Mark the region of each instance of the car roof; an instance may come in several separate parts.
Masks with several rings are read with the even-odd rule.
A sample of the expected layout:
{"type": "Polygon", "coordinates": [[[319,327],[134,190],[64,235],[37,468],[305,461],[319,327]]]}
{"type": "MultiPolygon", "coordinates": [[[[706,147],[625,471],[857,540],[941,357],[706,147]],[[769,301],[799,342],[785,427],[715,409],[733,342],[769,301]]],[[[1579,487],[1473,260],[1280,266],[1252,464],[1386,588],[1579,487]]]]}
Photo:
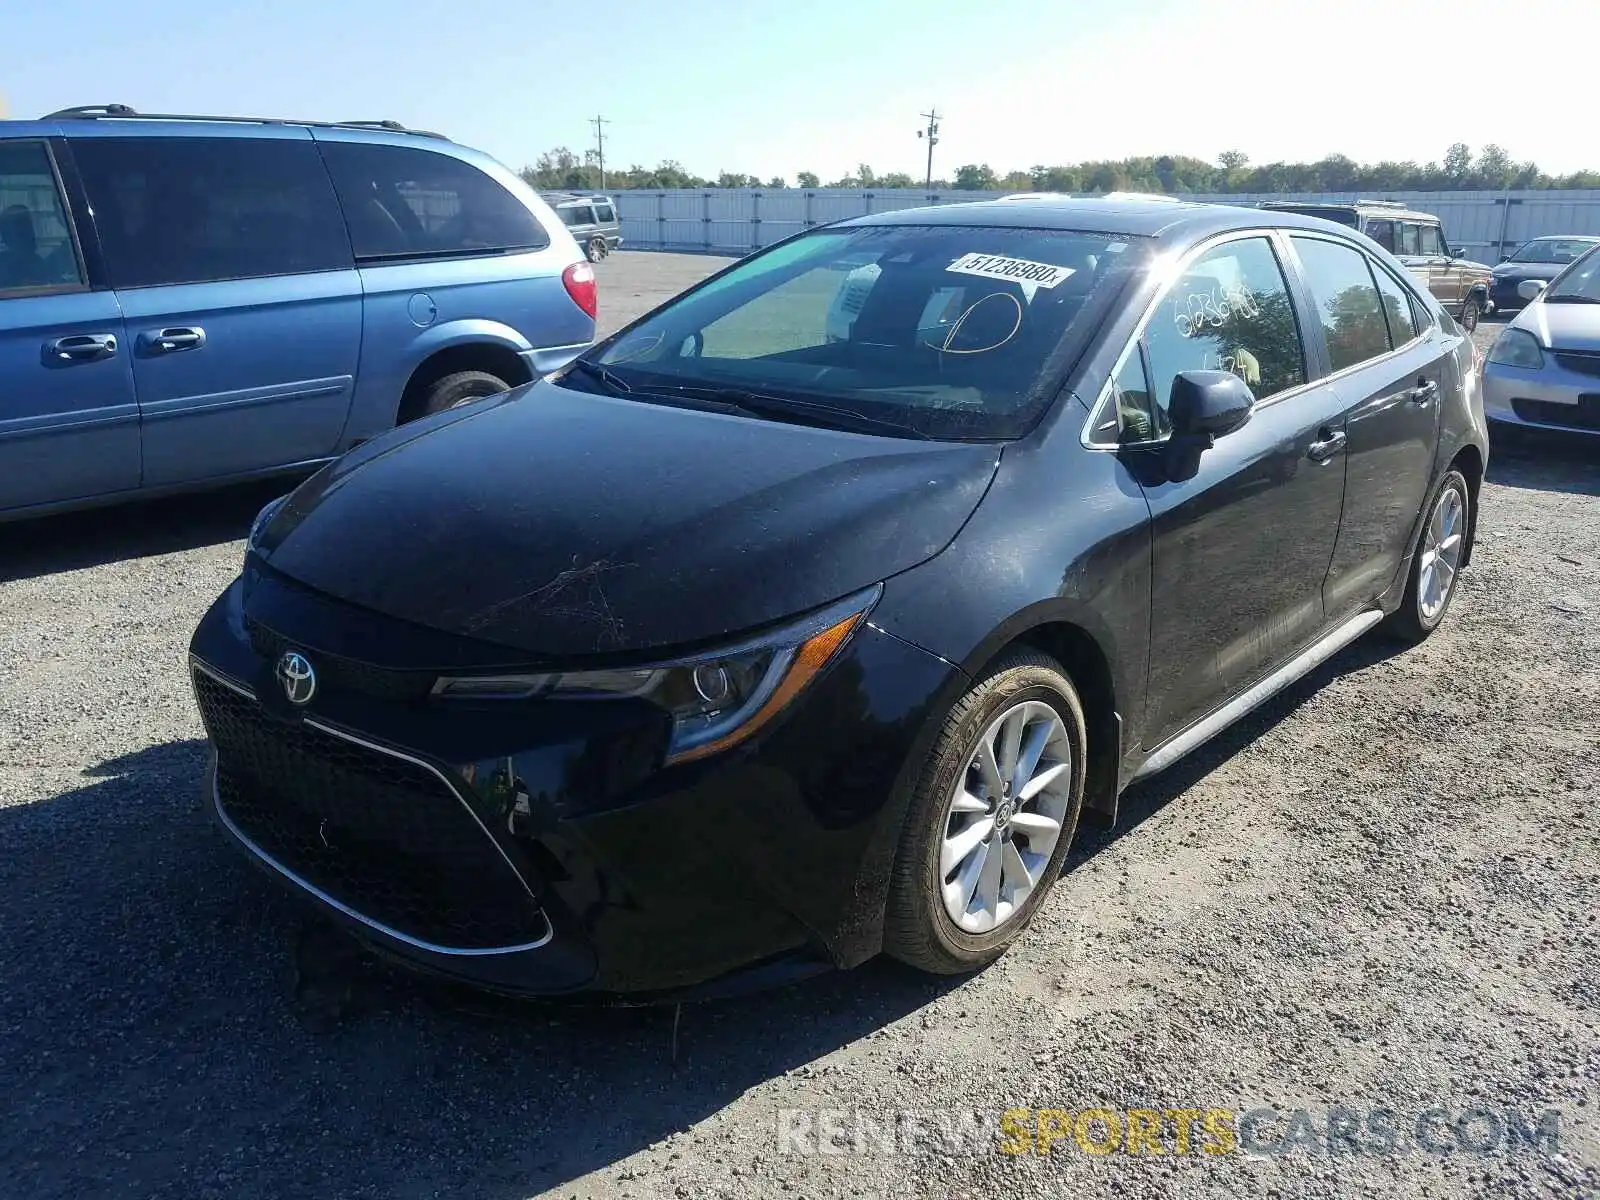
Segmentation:
{"type": "Polygon", "coordinates": [[[1068,230],[1187,242],[1236,229],[1267,228],[1300,228],[1325,232],[1331,225],[1349,234],[1349,228],[1315,217],[1261,208],[1195,202],[1174,198],[1150,198],[1122,196],[1080,198],[1050,195],[1031,196],[950,204],[899,210],[848,219],[831,228],[891,225],[959,225],[1068,230]]]}
{"type": "Polygon", "coordinates": [[[230,127],[255,127],[265,130],[287,126],[403,135],[449,142],[445,135],[426,130],[409,128],[394,120],[303,120],[290,118],[222,115],[143,113],[123,104],[79,106],[57,110],[35,120],[0,120],[0,136],[39,136],[92,134],[100,122],[132,127],[155,136],[174,125],[190,128],[197,124],[230,127]]]}

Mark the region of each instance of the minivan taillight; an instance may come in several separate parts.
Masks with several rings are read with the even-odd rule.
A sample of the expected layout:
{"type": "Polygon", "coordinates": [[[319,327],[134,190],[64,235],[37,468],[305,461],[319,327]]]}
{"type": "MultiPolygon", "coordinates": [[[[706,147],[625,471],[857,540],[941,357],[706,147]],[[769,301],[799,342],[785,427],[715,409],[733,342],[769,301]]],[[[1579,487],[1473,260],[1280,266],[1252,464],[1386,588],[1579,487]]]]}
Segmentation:
{"type": "Polygon", "coordinates": [[[568,293],[576,304],[588,315],[592,318],[597,315],[597,287],[595,274],[589,263],[581,261],[568,266],[562,274],[562,282],[568,293]]]}

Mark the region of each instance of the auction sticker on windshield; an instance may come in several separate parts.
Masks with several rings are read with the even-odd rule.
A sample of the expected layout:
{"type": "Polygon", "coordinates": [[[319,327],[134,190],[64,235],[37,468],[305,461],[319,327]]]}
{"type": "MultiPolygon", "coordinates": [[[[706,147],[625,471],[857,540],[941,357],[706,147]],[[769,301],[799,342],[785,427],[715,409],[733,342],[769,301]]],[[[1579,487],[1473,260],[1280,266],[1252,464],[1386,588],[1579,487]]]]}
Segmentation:
{"type": "Polygon", "coordinates": [[[1026,260],[974,252],[964,255],[951,263],[947,269],[951,272],[1032,284],[1038,287],[1053,288],[1074,274],[1074,269],[1026,260]]]}

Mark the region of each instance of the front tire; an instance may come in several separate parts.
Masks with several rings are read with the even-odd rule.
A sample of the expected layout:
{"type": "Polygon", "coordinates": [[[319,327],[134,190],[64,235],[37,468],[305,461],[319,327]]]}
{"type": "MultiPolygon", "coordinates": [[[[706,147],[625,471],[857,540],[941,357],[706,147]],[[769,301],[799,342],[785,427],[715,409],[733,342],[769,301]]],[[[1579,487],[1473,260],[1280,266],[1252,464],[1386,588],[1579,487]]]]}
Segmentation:
{"type": "Polygon", "coordinates": [[[1087,735],[1082,706],[1073,685],[1057,662],[1035,651],[1011,651],[953,706],[910,798],[889,895],[885,925],[885,951],[906,964],[938,975],[973,971],[997,959],[1023,931],[1061,871],[1076,828],[1084,792],[1087,735]]]}
{"type": "Polygon", "coordinates": [[[594,237],[587,243],[585,251],[588,262],[597,263],[606,256],[607,246],[603,238],[594,237]]]}
{"type": "Polygon", "coordinates": [[[1404,597],[1399,608],[1385,622],[1385,632],[1398,640],[1419,644],[1441,624],[1457,587],[1461,564],[1466,554],[1471,523],[1470,494],[1465,478],[1455,469],[1448,471],[1431,499],[1427,515],[1417,541],[1404,597]]]}

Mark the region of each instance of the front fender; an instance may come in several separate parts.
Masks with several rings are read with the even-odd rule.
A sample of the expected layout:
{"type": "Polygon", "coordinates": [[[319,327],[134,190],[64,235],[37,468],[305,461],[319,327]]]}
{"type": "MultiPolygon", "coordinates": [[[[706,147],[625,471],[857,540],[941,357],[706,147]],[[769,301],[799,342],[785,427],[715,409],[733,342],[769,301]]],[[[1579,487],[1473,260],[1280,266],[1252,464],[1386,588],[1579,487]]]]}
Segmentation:
{"type": "Polygon", "coordinates": [[[1107,662],[1115,707],[1137,736],[1144,714],[1151,596],[1149,510],[1141,488],[1113,454],[1083,449],[1073,428],[1071,439],[1053,437],[1040,446],[1008,445],[992,487],[954,542],[940,555],[889,580],[872,620],[886,631],[942,657],[975,678],[1007,646],[1045,625],[1072,625],[1090,637],[1107,662]]]}

